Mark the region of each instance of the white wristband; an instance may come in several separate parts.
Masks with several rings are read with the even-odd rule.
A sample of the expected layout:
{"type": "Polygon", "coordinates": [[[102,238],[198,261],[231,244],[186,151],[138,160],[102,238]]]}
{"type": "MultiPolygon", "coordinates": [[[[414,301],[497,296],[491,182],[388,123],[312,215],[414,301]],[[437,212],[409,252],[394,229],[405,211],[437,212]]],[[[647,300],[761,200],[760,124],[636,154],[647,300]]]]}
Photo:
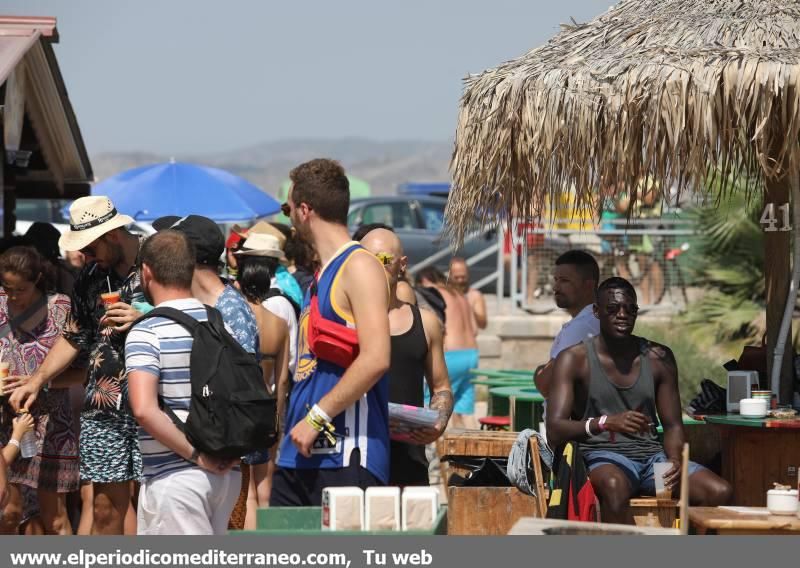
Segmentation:
{"type": "Polygon", "coordinates": [[[585,423],[585,429],[587,436],[592,437],[593,435],[590,429],[590,424],[593,419],[594,418],[588,418],[585,423]]]}
{"type": "Polygon", "coordinates": [[[11,438],[10,440],[9,438],[8,444],[14,446],[19,450],[20,448],[20,444],[18,440],[11,438]]]}
{"type": "Polygon", "coordinates": [[[312,411],[316,413],[322,418],[323,418],[325,422],[330,423],[332,422],[332,418],[326,413],[322,410],[318,404],[316,404],[312,407],[312,411]]]}

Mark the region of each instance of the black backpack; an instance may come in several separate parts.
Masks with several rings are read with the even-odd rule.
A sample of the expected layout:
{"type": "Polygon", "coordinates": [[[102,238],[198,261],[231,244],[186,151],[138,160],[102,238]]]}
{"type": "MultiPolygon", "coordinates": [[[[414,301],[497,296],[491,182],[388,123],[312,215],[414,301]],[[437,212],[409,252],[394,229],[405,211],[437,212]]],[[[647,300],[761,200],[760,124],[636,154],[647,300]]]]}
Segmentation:
{"type": "Polygon", "coordinates": [[[197,450],[219,458],[238,458],[257,450],[265,450],[271,447],[277,439],[277,412],[276,397],[268,392],[261,368],[253,354],[247,352],[226,330],[220,312],[207,305],[208,321],[202,322],[176,309],[168,307],[155,308],[137,321],[159,316],[174,321],[188,330],[193,338],[190,362],[191,384],[191,402],[187,419],[184,424],[159,396],[160,406],[197,450]]]}

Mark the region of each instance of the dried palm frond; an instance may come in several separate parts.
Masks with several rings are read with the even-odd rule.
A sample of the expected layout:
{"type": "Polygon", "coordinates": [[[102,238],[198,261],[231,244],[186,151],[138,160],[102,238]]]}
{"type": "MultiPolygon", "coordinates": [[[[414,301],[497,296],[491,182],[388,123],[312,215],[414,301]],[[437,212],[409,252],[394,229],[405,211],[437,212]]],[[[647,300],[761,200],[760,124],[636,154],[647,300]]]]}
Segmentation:
{"type": "Polygon", "coordinates": [[[556,205],[561,194],[575,187],[577,210],[595,210],[598,198],[627,192],[635,203],[644,178],[654,181],[663,193],[670,188],[702,190],[708,184],[721,184],[724,191],[741,178],[747,180],[746,192],[758,190],[768,178],[776,178],[798,165],[798,141],[800,137],[800,3],[782,0],[625,0],[588,24],[566,26],[551,41],[519,58],[466,79],[451,166],[453,185],[447,210],[449,231],[458,241],[473,222],[476,211],[486,223],[499,210],[534,216],[556,205]]]}

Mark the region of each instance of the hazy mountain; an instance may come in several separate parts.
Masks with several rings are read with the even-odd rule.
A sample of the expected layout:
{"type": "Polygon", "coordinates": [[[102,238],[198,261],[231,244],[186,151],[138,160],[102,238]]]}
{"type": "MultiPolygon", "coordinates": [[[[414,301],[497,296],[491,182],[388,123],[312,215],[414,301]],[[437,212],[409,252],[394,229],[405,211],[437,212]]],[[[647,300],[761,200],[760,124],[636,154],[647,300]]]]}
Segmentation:
{"type": "MultiPolygon", "coordinates": [[[[330,157],[339,160],[349,173],[365,180],[370,184],[374,195],[394,194],[399,184],[411,181],[422,182],[440,182],[449,180],[448,168],[452,147],[451,142],[409,141],[381,142],[358,138],[338,139],[302,139],[267,142],[233,151],[216,154],[175,156],[177,160],[204,164],[227,170],[248,180],[274,195],[282,181],[286,179],[291,168],[304,161],[317,157],[330,157]]],[[[140,152],[98,154],[92,157],[92,164],[98,180],[137,166],[170,160],[170,156],[162,156],[140,152]]]]}

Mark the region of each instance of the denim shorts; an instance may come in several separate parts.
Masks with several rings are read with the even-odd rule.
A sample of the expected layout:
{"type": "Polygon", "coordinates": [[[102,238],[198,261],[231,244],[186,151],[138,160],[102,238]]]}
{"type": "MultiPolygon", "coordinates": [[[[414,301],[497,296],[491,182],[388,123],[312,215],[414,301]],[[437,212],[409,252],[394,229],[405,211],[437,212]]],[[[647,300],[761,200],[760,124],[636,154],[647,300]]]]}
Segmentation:
{"type": "MultiPolygon", "coordinates": [[[[654,471],[654,464],[667,461],[667,456],[663,451],[655,454],[649,458],[642,460],[634,460],[615,452],[604,450],[583,450],[583,457],[590,472],[601,465],[614,465],[621,469],[627,476],[635,494],[655,495],[654,471]]],[[[706,468],[696,463],[690,461],[688,465],[689,476],[706,468]]]]}
{"type": "Polygon", "coordinates": [[[268,450],[257,450],[249,454],[248,454],[242,458],[243,463],[247,465],[261,465],[266,463],[270,460],[270,455],[268,450]]]}

